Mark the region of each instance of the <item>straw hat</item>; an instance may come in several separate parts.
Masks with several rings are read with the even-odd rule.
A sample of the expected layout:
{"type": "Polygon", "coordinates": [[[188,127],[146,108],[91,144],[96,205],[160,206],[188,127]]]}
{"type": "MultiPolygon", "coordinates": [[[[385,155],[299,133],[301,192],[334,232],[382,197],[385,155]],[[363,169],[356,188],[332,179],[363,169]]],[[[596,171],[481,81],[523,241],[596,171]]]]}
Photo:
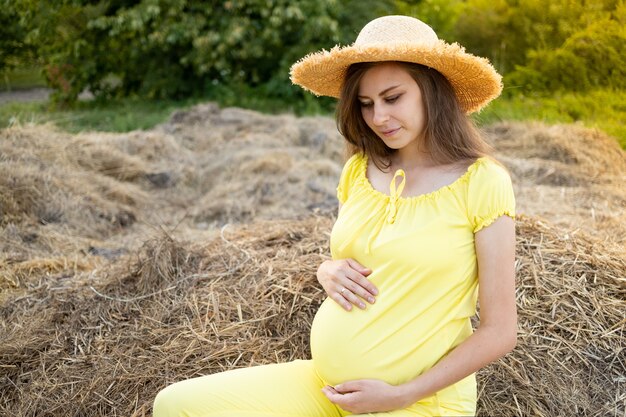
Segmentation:
{"type": "Polygon", "coordinates": [[[290,73],[292,82],[317,95],[339,97],[344,77],[348,67],[354,63],[364,62],[401,61],[421,64],[437,70],[451,82],[462,107],[468,114],[477,111],[499,95],[502,89],[501,77],[487,59],[468,54],[459,44],[449,44],[439,39],[433,29],[418,19],[406,16],[385,16],[371,21],[361,31],[353,45],[345,47],[336,46],[329,51],[324,50],[307,55],[292,66],[290,73]]]}

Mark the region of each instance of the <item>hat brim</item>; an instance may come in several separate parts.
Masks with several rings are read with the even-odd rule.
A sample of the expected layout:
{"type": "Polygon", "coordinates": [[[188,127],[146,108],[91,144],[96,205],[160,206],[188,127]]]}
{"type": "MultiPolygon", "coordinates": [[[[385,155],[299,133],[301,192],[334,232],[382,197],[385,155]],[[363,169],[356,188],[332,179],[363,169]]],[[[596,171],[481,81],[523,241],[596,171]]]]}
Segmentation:
{"type": "Polygon", "coordinates": [[[353,45],[345,47],[335,47],[329,51],[321,51],[307,55],[291,67],[290,75],[292,82],[317,95],[329,96],[339,98],[346,71],[351,64],[365,62],[399,61],[421,64],[437,70],[451,82],[462,108],[468,113],[478,111],[501,93],[502,89],[501,77],[487,59],[467,53],[459,44],[448,44],[440,40],[435,43],[413,43],[371,44],[363,46],[353,45]]]}

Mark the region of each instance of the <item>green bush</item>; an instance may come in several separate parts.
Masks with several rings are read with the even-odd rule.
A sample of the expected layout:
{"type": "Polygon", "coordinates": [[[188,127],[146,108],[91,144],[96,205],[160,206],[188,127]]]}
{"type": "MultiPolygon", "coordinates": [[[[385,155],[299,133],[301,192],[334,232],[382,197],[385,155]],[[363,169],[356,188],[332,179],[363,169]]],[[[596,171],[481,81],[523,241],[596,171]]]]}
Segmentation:
{"type": "Polygon", "coordinates": [[[586,91],[592,88],[605,88],[626,89],[626,21],[619,22],[610,18],[605,18],[592,24],[569,37],[562,46],[554,50],[539,50],[530,52],[526,65],[521,66],[508,77],[508,84],[525,86],[526,89],[550,91],[560,90],[573,91],[586,91]]]}
{"type": "Polygon", "coordinates": [[[19,61],[27,58],[32,51],[26,43],[25,39],[28,31],[20,17],[14,0],[0,0],[0,73],[9,71],[19,65],[19,61]]]}
{"type": "Polygon", "coordinates": [[[622,148],[626,150],[626,126],[623,122],[626,118],[626,90],[594,89],[584,92],[566,92],[519,94],[501,97],[497,99],[479,113],[472,116],[480,125],[487,125],[496,121],[511,120],[538,120],[549,124],[558,123],[581,123],[586,126],[600,129],[616,138],[622,148]]]}
{"type": "Polygon", "coordinates": [[[228,1],[174,0],[109,1],[63,0],[52,2],[41,0],[21,0],[20,16],[31,24],[28,39],[41,58],[49,83],[55,90],[55,100],[65,102],[74,102],[81,91],[88,89],[98,97],[114,97],[179,98],[206,94],[219,87],[244,84],[254,88],[264,85],[267,95],[292,101],[303,96],[302,91],[292,86],[288,79],[289,66],[297,59],[314,50],[352,41],[355,33],[368,19],[391,11],[392,2],[367,0],[340,2],[336,0],[232,0],[228,1]],[[358,8],[360,13],[350,13],[350,9],[358,8]]]}
{"type": "Polygon", "coordinates": [[[623,89],[626,83],[626,5],[625,1],[605,0],[589,0],[585,1],[555,0],[548,2],[541,0],[471,0],[463,1],[423,0],[419,4],[408,7],[401,1],[401,9],[426,21],[446,40],[458,42],[466,47],[469,52],[489,58],[499,72],[504,75],[508,93],[536,91],[583,91],[600,88],[623,89]]]}

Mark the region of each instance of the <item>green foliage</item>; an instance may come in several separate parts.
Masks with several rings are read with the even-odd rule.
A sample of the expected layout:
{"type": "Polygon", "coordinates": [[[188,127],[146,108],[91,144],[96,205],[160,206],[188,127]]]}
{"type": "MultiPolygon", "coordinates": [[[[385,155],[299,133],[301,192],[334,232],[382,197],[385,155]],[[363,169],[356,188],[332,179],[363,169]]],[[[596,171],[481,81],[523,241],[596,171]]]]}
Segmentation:
{"type": "Polygon", "coordinates": [[[10,91],[14,89],[28,89],[42,87],[46,87],[46,81],[41,73],[40,68],[23,66],[22,65],[11,69],[6,69],[4,75],[3,80],[0,80],[0,91],[10,91]]]}
{"type": "Polygon", "coordinates": [[[584,91],[594,88],[609,88],[626,89],[626,21],[619,22],[608,16],[572,34],[560,47],[551,50],[545,49],[531,50],[528,55],[528,62],[510,75],[507,80],[509,85],[522,85],[527,89],[549,91],[563,90],[572,91],[584,91]]]}
{"type": "Polygon", "coordinates": [[[23,21],[31,22],[28,41],[35,46],[45,68],[48,82],[55,90],[54,98],[61,102],[74,102],[81,91],[86,88],[99,97],[118,97],[177,98],[202,95],[225,86],[247,85],[251,87],[264,86],[268,96],[293,101],[304,96],[302,91],[292,86],[287,76],[290,65],[306,54],[318,49],[352,41],[355,33],[366,20],[392,11],[392,1],[372,1],[303,0],[296,2],[288,0],[238,0],[222,1],[182,0],[98,0],[60,0],[56,2],[41,0],[21,0],[20,14],[23,21]],[[349,7],[358,7],[359,13],[350,13],[349,7]]]}
{"type": "Polygon", "coordinates": [[[363,25],[373,17],[394,13],[415,15],[433,26],[441,38],[451,42],[458,41],[472,53],[488,57],[505,77],[505,95],[514,100],[517,95],[540,92],[588,91],[624,89],[626,85],[626,3],[622,0],[436,0],[249,0],[55,0],[0,0],[0,70],[11,63],[37,56],[49,83],[55,90],[53,97],[59,103],[74,103],[81,92],[88,88],[99,99],[137,98],[174,99],[197,97],[214,100],[226,105],[240,105],[265,111],[288,109],[297,113],[326,112],[332,109],[334,101],[315,97],[290,84],[287,70],[293,62],[312,51],[352,42],[363,25]]]}
{"type": "Polygon", "coordinates": [[[27,31],[19,17],[18,10],[13,0],[0,0],[0,73],[10,70],[18,65],[21,60],[26,58],[31,51],[25,43],[25,39],[27,31]]]}
{"type": "Polygon", "coordinates": [[[622,148],[626,150],[626,126],[623,122],[626,118],[626,90],[593,89],[583,93],[577,92],[561,92],[545,94],[535,94],[531,95],[519,94],[509,97],[505,96],[497,99],[479,113],[474,115],[474,119],[481,125],[486,125],[494,122],[508,120],[538,120],[549,124],[558,123],[581,123],[586,126],[600,129],[616,138],[622,148]]]}
{"type": "Polygon", "coordinates": [[[96,101],[84,102],[79,102],[71,108],[58,108],[43,101],[33,102],[18,102],[10,103],[0,106],[0,129],[14,124],[43,123],[52,123],[67,131],[75,133],[90,130],[114,132],[124,132],[139,129],[149,129],[166,120],[174,110],[185,108],[198,102],[190,99],[180,101],[168,100],[120,99],[103,102],[96,101]]]}
{"type": "Polygon", "coordinates": [[[514,88],[507,91],[515,93],[521,91],[581,91],[600,88],[624,88],[626,84],[626,3],[622,0],[552,0],[548,2],[541,0],[472,0],[462,1],[424,0],[415,5],[407,6],[407,1],[398,1],[398,10],[421,18],[433,26],[441,37],[449,41],[458,41],[474,54],[488,57],[499,72],[505,75],[505,85],[514,88]]]}
{"type": "Polygon", "coordinates": [[[439,38],[452,42],[456,39],[455,30],[455,26],[463,6],[463,0],[398,0],[396,3],[396,10],[398,14],[411,16],[415,16],[429,25],[434,29],[439,38]]]}

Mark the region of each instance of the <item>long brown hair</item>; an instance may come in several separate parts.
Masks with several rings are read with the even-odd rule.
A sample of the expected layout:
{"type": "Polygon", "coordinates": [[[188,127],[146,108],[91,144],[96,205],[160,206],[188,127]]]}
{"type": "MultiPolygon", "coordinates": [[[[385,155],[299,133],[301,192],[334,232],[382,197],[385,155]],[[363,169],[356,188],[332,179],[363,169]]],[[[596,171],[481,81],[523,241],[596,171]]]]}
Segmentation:
{"type": "MultiPolygon", "coordinates": [[[[404,68],[417,83],[420,89],[426,114],[426,122],[423,145],[436,163],[447,164],[469,159],[474,159],[491,154],[492,149],[484,140],[471,119],[463,112],[453,88],[448,79],[436,70],[419,64],[403,62],[395,62],[404,68]]],[[[379,169],[384,170],[390,167],[390,156],[394,153],[394,149],[388,147],[367,125],[362,115],[358,95],[359,85],[364,74],[380,62],[353,63],[347,70],[336,111],[336,120],[338,129],[348,142],[348,151],[350,155],[360,152],[365,153],[379,169]]]]}

